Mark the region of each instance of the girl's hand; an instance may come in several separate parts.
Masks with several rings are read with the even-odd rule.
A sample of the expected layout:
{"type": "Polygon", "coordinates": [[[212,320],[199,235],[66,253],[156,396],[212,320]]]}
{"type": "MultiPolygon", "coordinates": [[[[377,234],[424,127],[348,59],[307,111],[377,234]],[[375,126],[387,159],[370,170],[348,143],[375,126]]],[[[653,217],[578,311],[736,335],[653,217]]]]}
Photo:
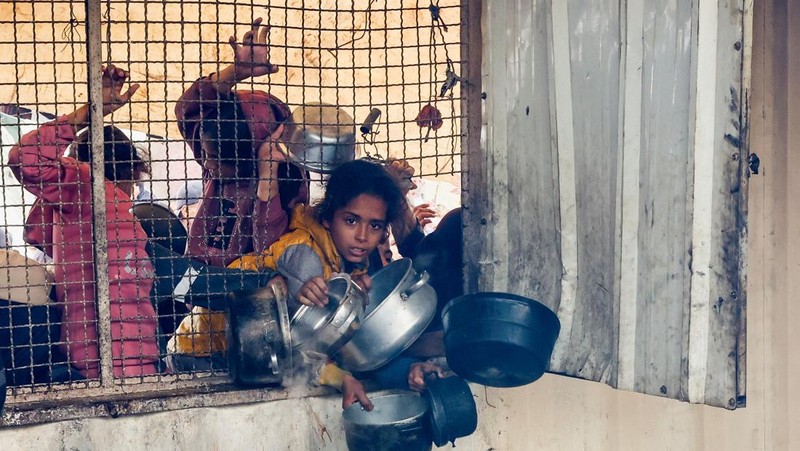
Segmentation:
{"type": "Polygon", "coordinates": [[[236,79],[240,81],[249,78],[275,73],[279,70],[278,66],[270,63],[270,51],[267,38],[270,27],[267,25],[261,26],[262,18],[258,18],[253,22],[251,30],[244,34],[241,45],[238,43],[235,36],[229,37],[229,43],[234,52],[234,62],[236,79]]]}
{"type": "Polygon", "coordinates": [[[408,380],[409,389],[416,392],[421,392],[426,388],[425,377],[426,374],[433,373],[437,374],[441,378],[445,377],[442,370],[438,365],[426,362],[416,362],[409,367],[408,380]]]}
{"type": "Polygon", "coordinates": [[[431,218],[435,217],[437,215],[436,211],[430,208],[430,204],[424,203],[417,206],[413,207],[413,214],[415,218],[419,225],[423,227],[428,224],[432,222],[431,218]]]}
{"type": "Polygon", "coordinates": [[[112,113],[127,103],[139,87],[139,84],[131,84],[125,92],[122,92],[122,88],[125,82],[129,77],[129,72],[110,64],[102,70],[102,79],[103,112],[104,116],[112,113]]]}
{"type": "Polygon", "coordinates": [[[328,304],[328,289],[327,284],[321,276],[320,276],[307,280],[297,294],[297,301],[302,304],[312,307],[323,307],[328,304]]]}
{"type": "Polygon", "coordinates": [[[267,141],[263,142],[258,149],[258,170],[259,180],[257,188],[257,196],[260,201],[266,202],[280,195],[278,179],[278,162],[283,161],[286,159],[278,144],[278,142],[285,128],[284,124],[280,124],[267,141]]]}
{"type": "MultiPolygon", "coordinates": [[[[139,87],[139,84],[131,84],[125,92],[122,92],[122,88],[125,82],[129,77],[129,73],[122,69],[111,64],[102,68],[102,73],[101,78],[102,86],[103,116],[109,115],[127,103],[139,87]]],[[[90,115],[89,105],[85,104],[66,116],[67,120],[72,127],[75,133],[89,125],[90,115]]]]}
{"type": "Polygon", "coordinates": [[[275,163],[275,161],[283,161],[286,159],[278,144],[285,129],[285,125],[281,123],[271,135],[270,138],[261,145],[258,150],[258,158],[260,163],[275,163]]]}
{"type": "Polygon", "coordinates": [[[357,401],[358,401],[365,410],[370,411],[372,410],[374,406],[367,396],[362,383],[352,376],[347,374],[343,377],[342,386],[343,395],[342,406],[344,410],[357,401]]]}
{"type": "Polygon", "coordinates": [[[355,276],[351,276],[351,280],[360,286],[365,293],[369,293],[371,289],[371,278],[367,273],[355,276]]]}
{"type": "Polygon", "coordinates": [[[409,191],[417,187],[411,179],[414,175],[415,171],[413,167],[405,160],[391,159],[387,160],[386,171],[396,179],[403,195],[407,195],[409,191]]]}

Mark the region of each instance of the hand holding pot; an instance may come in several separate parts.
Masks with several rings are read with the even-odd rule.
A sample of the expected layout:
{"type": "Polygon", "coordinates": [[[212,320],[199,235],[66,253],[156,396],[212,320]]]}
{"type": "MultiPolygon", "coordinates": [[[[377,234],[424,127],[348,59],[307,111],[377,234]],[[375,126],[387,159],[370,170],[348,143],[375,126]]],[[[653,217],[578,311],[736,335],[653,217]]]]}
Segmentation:
{"type": "Polygon", "coordinates": [[[408,380],[409,389],[416,392],[422,392],[426,387],[425,379],[428,377],[435,377],[444,378],[443,370],[437,365],[427,362],[416,362],[409,367],[408,380]]]}
{"type": "Polygon", "coordinates": [[[367,396],[363,384],[351,375],[345,374],[342,381],[342,389],[343,393],[342,408],[346,409],[356,402],[360,403],[363,409],[370,412],[374,406],[367,396]]]}
{"type": "Polygon", "coordinates": [[[328,304],[328,289],[326,281],[320,276],[309,279],[303,286],[302,286],[297,295],[297,301],[302,304],[312,307],[323,307],[328,304]]]}
{"type": "Polygon", "coordinates": [[[280,194],[279,190],[278,175],[278,163],[286,159],[278,144],[278,142],[285,130],[285,124],[280,124],[271,135],[269,140],[262,143],[258,149],[258,172],[259,180],[257,190],[257,198],[263,202],[267,202],[280,194]]]}
{"type": "MultiPolygon", "coordinates": [[[[360,275],[352,276],[351,275],[351,279],[361,287],[364,292],[368,294],[372,286],[372,281],[369,275],[365,273],[360,275]]],[[[367,302],[370,300],[367,298],[367,302]]]]}

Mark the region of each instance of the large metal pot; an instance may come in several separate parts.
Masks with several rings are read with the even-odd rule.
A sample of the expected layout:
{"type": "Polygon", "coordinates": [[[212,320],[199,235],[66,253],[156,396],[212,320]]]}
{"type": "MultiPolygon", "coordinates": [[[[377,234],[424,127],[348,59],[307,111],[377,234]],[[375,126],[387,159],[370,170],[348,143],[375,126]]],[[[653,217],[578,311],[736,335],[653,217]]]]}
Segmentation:
{"type": "Polygon", "coordinates": [[[292,375],[292,350],[287,303],[285,297],[277,296],[271,286],[251,291],[236,291],[228,294],[226,315],[227,319],[226,337],[227,341],[227,353],[230,375],[237,384],[274,384],[289,380],[292,375]]]}
{"type": "Polygon", "coordinates": [[[293,130],[288,143],[288,151],[293,160],[306,169],[313,172],[328,173],[332,172],[341,164],[355,159],[356,153],[355,143],[356,139],[356,128],[355,123],[351,116],[336,106],[322,103],[310,103],[299,107],[294,110],[291,118],[293,130]]]}
{"type": "Polygon", "coordinates": [[[368,412],[362,409],[358,403],[352,405],[343,411],[343,419],[348,449],[352,451],[427,451],[432,449],[432,444],[425,423],[425,416],[428,410],[428,406],[424,399],[413,393],[397,393],[372,398],[373,410],[368,412]]]}
{"type": "Polygon", "coordinates": [[[556,314],[546,306],[532,299],[508,293],[476,293],[463,295],[452,300],[444,307],[442,315],[447,362],[455,373],[467,380],[489,386],[500,387],[514,387],[528,384],[540,378],[547,369],[560,329],[560,323],[556,314]]]}
{"type": "Polygon", "coordinates": [[[360,327],[361,321],[368,298],[362,289],[352,280],[348,274],[335,274],[327,282],[329,303],[324,307],[314,307],[303,305],[296,311],[291,321],[291,334],[294,347],[319,352],[324,354],[333,355],[345,344],[360,327]]]}
{"type": "Polygon", "coordinates": [[[424,271],[420,274],[413,270],[411,259],[401,259],[391,263],[372,276],[372,286],[369,293],[370,301],[360,328],[353,336],[339,351],[335,358],[346,369],[358,372],[369,371],[379,368],[403,352],[422,334],[433,318],[437,307],[437,298],[434,289],[427,284],[428,276],[424,271]]]}

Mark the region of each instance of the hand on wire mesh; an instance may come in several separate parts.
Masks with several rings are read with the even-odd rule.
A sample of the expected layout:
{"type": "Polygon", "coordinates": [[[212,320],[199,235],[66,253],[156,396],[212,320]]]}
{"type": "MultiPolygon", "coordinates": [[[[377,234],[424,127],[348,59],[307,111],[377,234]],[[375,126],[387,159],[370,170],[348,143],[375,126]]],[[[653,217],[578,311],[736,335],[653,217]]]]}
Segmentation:
{"type": "Polygon", "coordinates": [[[108,115],[120,108],[127,103],[139,87],[139,84],[131,84],[125,92],[122,91],[124,84],[129,77],[129,72],[112,64],[103,68],[102,75],[103,114],[108,115]]]}
{"type": "Polygon", "coordinates": [[[262,18],[258,18],[252,23],[252,28],[243,35],[242,42],[238,43],[235,36],[229,37],[229,43],[234,52],[234,62],[236,69],[236,77],[240,80],[252,77],[261,76],[278,72],[278,66],[270,63],[270,50],[267,37],[270,29],[270,25],[262,25],[262,18]]]}
{"type": "Polygon", "coordinates": [[[416,185],[413,183],[412,178],[415,172],[414,168],[405,160],[401,159],[390,159],[387,160],[386,168],[390,175],[392,175],[397,181],[403,195],[406,195],[411,190],[416,188],[416,185]]]}

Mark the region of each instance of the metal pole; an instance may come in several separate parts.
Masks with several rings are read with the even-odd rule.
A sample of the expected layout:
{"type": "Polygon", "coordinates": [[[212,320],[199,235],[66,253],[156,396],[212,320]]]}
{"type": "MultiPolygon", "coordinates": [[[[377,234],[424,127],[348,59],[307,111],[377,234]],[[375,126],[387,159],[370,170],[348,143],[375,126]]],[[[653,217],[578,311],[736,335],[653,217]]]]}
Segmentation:
{"type": "Polygon", "coordinates": [[[107,388],[113,386],[113,370],[111,336],[111,319],[110,314],[107,245],[107,225],[105,198],[104,156],[102,94],[101,0],[86,0],[87,61],[89,78],[90,122],[90,141],[92,152],[93,214],[95,287],[97,311],[97,323],[100,364],[101,385],[107,388]]]}

